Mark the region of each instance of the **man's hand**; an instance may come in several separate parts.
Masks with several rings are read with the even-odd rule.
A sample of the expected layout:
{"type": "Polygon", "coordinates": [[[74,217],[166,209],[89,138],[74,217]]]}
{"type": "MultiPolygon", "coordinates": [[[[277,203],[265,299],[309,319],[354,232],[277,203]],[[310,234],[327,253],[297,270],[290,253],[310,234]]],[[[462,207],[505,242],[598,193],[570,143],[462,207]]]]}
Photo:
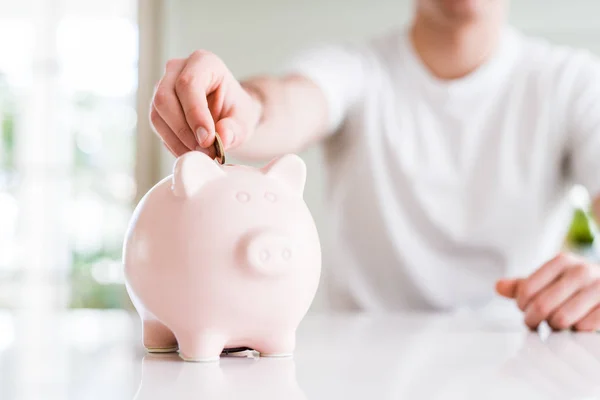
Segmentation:
{"type": "Polygon", "coordinates": [[[307,77],[295,74],[284,76],[256,76],[239,83],[222,60],[210,52],[198,50],[185,59],[173,59],[167,63],[164,75],[156,88],[150,108],[150,117],[153,128],[173,155],[177,157],[191,150],[199,150],[214,156],[213,146],[216,131],[220,136],[226,150],[235,157],[244,160],[267,160],[282,154],[300,152],[309,145],[325,137],[327,133],[328,111],[327,99],[320,87],[307,77]]]}
{"type": "Polygon", "coordinates": [[[516,300],[519,308],[525,313],[525,324],[532,329],[536,329],[542,321],[547,321],[552,328],[558,330],[572,328],[582,331],[593,331],[600,330],[600,266],[588,262],[584,259],[571,254],[560,254],[540,268],[528,277],[523,279],[505,279],[497,282],[496,289],[499,294],[505,297],[516,300]]]}
{"type": "Polygon", "coordinates": [[[165,73],[156,89],[151,106],[150,117],[153,127],[168,148],[176,157],[191,150],[200,150],[208,153],[214,141],[215,131],[219,133],[224,145],[227,150],[244,142],[258,123],[260,115],[260,104],[245,91],[219,57],[207,51],[196,51],[186,59],[173,59],[167,63],[165,73]]]}

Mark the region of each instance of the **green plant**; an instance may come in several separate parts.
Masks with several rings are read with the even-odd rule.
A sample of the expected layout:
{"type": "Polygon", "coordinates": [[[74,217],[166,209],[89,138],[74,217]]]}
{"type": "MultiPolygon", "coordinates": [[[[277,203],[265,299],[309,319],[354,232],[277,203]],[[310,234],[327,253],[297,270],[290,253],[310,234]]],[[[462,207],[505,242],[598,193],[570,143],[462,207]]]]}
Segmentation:
{"type": "Polygon", "coordinates": [[[568,244],[575,247],[586,247],[591,245],[594,240],[594,235],[592,227],[592,217],[590,213],[580,209],[576,209],[573,216],[573,219],[566,238],[568,244]]]}
{"type": "Polygon", "coordinates": [[[0,132],[3,134],[1,138],[3,146],[2,163],[2,167],[9,169],[14,168],[14,139],[15,115],[8,112],[3,114],[2,116],[0,132]]]}
{"type": "Polygon", "coordinates": [[[14,168],[15,131],[15,126],[17,118],[14,105],[13,94],[1,74],[0,75],[0,135],[1,133],[0,139],[2,146],[0,147],[3,151],[0,155],[0,159],[2,162],[1,167],[9,169],[14,168]]]}
{"type": "Polygon", "coordinates": [[[121,256],[120,249],[103,249],[97,252],[86,254],[81,254],[74,251],[72,262],[72,270],[70,278],[71,282],[71,300],[69,306],[71,308],[117,309],[131,309],[132,305],[123,284],[105,284],[97,282],[93,277],[91,273],[91,266],[100,261],[108,259],[115,260],[119,260],[121,256]]]}

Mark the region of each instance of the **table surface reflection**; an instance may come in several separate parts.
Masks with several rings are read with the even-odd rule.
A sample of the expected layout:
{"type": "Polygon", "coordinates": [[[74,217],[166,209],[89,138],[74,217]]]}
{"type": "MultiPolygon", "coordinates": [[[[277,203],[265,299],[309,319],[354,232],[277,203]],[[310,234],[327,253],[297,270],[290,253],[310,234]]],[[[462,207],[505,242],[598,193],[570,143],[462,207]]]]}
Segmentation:
{"type": "Polygon", "coordinates": [[[147,355],[141,346],[139,321],[136,316],[123,312],[82,311],[60,313],[0,313],[0,398],[24,400],[43,399],[111,400],[204,399],[401,399],[587,399],[600,397],[600,334],[540,331],[530,333],[519,323],[465,315],[406,314],[381,316],[308,315],[298,330],[297,349],[293,358],[224,357],[217,363],[185,363],[175,355],[147,355]]]}

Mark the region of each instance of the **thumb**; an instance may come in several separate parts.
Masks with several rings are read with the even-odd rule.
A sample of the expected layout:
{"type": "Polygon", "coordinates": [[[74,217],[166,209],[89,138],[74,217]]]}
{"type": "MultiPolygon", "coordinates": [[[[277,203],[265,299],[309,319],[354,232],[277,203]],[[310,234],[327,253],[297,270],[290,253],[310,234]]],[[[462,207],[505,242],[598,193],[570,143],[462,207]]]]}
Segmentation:
{"type": "Polygon", "coordinates": [[[233,117],[227,117],[220,120],[216,123],[216,130],[219,134],[225,148],[225,150],[229,150],[234,144],[237,145],[241,144],[245,131],[239,122],[233,117]]]}
{"type": "Polygon", "coordinates": [[[502,296],[513,300],[516,296],[518,287],[522,280],[523,279],[501,279],[496,282],[496,286],[495,288],[497,293],[502,296]]]}

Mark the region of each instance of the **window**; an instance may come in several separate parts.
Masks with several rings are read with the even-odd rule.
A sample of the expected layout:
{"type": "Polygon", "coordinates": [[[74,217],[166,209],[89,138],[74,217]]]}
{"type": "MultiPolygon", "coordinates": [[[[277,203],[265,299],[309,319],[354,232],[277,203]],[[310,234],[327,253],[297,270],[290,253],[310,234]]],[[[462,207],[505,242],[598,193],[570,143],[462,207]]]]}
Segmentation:
{"type": "Polygon", "coordinates": [[[121,308],[130,305],[122,284],[121,250],[123,235],[130,217],[136,189],[134,177],[138,36],[136,17],[137,2],[132,0],[25,1],[19,2],[0,0],[0,307],[20,307],[35,304],[41,307],[121,308]]]}

